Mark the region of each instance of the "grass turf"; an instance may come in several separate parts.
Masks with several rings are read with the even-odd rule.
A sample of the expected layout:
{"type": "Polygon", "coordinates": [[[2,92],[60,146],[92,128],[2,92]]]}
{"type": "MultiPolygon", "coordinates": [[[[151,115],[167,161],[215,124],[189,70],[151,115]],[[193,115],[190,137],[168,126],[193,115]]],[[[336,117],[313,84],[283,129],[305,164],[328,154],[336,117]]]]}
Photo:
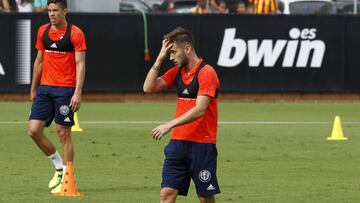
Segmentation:
{"type": "MultiPolygon", "coordinates": [[[[348,123],[360,121],[360,104],[247,104],[230,103],[219,105],[219,121],[279,121],[279,123],[270,123],[220,124],[218,131],[218,177],[222,192],[217,198],[217,202],[275,202],[298,202],[360,202],[360,178],[358,174],[360,170],[360,140],[358,135],[360,123],[348,123]],[[349,137],[349,141],[327,141],[326,138],[331,135],[332,123],[335,115],[341,115],[345,137],[349,137]],[[310,123],[301,123],[285,124],[280,121],[305,121],[310,123]]],[[[75,144],[75,168],[79,191],[85,193],[85,197],[53,197],[46,185],[54,173],[52,165],[27,135],[27,117],[31,103],[0,103],[0,141],[1,145],[0,156],[0,202],[108,202],[141,203],[158,202],[164,147],[168,141],[169,135],[160,141],[151,140],[150,131],[157,124],[92,124],[85,121],[162,121],[171,119],[176,105],[167,103],[157,104],[84,103],[79,113],[80,125],[86,132],[72,133],[75,144]],[[16,122],[5,124],[4,121],[16,122]]],[[[197,198],[192,185],[188,197],[179,197],[177,202],[196,202],[197,198]]],[[[53,125],[45,131],[60,149],[53,125]]]]}

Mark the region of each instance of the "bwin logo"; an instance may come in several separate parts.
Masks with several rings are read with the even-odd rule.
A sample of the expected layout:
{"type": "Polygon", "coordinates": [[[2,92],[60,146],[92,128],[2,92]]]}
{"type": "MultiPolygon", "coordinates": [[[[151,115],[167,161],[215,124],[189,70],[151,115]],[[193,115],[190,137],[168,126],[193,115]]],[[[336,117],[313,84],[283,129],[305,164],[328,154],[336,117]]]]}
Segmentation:
{"type": "Polygon", "coordinates": [[[316,28],[305,28],[301,31],[297,28],[290,29],[289,34],[291,40],[283,40],[285,39],[276,40],[275,45],[273,45],[273,40],[269,39],[262,40],[261,44],[257,38],[245,41],[243,39],[235,38],[236,28],[227,28],[225,32],[217,64],[224,67],[234,67],[240,64],[243,60],[247,52],[248,54],[249,67],[258,67],[263,59],[263,67],[273,67],[279,58],[284,49],[286,49],[282,63],[282,67],[293,67],[296,58],[297,50],[299,49],[295,67],[304,68],[308,65],[308,61],[311,53],[312,53],[312,57],[310,65],[311,68],[321,68],[322,63],[326,48],[325,43],[321,40],[314,40],[316,37],[316,28]],[[233,48],[234,50],[232,55],[233,48]]]}

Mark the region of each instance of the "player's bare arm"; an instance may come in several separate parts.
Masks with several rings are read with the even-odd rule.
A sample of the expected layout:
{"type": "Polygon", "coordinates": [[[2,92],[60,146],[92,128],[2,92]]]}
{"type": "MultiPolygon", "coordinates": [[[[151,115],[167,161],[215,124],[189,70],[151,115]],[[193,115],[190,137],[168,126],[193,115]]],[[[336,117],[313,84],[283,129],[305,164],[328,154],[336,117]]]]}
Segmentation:
{"type": "Polygon", "coordinates": [[[33,101],[36,95],[36,88],[37,86],[40,82],[42,71],[42,61],[43,55],[41,50],[38,50],[37,56],[34,63],[33,75],[31,87],[30,92],[30,100],[33,101]]]}
{"type": "Polygon", "coordinates": [[[6,12],[10,12],[11,10],[10,9],[10,5],[8,0],[2,0],[3,8],[3,10],[1,11],[6,12]]]}
{"type": "Polygon", "coordinates": [[[173,45],[168,39],[164,39],[162,42],[162,47],[158,56],[154,64],[148,73],[144,83],[143,89],[145,93],[155,93],[167,89],[167,85],[165,81],[159,77],[158,76],[160,68],[164,61],[168,58],[169,52],[171,48],[173,45]]]}
{"type": "Polygon", "coordinates": [[[196,100],[196,106],[194,107],[184,114],[164,124],[162,124],[158,126],[152,130],[152,135],[154,139],[159,140],[173,128],[177,126],[183,125],[189,123],[198,119],[204,115],[209,104],[211,99],[211,97],[207,96],[198,96],[196,100]]]}
{"type": "Polygon", "coordinates": [[[217,0],[211,0],[210,3],[210,4],[217,12],[219,9],[219,7],[216,1],[217,0]]]}
{"type": "Polygon", "coordinates": [[[82,90],[85,78],[85,51],[80,51],[82,52],[75,52],[76,70],[76,86],[74,94],[70,102],[70,106],[73,112],[79,111],[82,97],[82,90]]]}

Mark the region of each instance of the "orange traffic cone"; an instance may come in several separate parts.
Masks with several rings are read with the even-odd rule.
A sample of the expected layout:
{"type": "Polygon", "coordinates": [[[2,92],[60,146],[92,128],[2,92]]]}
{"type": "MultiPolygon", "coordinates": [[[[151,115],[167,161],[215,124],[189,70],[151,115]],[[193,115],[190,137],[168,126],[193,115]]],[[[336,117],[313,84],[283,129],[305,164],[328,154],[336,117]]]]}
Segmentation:
{"type": "Polygon", "coordinates": [[[58,196],[83,196],[84,194],[77,191],[77,188],[75,179],[75,175],[74,171],[73,164],[72,162],[67,162],[66,171],[64,175],[65,175],[62,185],[60,193],[56,193],[53,195],[58,196]]]}

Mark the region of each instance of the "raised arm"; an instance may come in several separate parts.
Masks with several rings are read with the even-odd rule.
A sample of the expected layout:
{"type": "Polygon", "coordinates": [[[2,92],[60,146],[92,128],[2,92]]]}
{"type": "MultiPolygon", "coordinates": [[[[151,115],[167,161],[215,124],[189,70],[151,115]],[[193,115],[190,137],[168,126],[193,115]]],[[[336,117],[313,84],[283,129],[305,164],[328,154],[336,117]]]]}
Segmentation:
{"type": "Polygon", "coordinates": [[[167,89],[167,85],[165,81],[159,77],[159,73],[161,66],[166,59],[167,59],[169,52],[169,51],[173,45],[170,43],[168,39],[164,39],[162,43],[162,47],[160,52],[154,64],[147,74],[143,87],[143,91],[146,93],[155,93],[167,89]]]}

